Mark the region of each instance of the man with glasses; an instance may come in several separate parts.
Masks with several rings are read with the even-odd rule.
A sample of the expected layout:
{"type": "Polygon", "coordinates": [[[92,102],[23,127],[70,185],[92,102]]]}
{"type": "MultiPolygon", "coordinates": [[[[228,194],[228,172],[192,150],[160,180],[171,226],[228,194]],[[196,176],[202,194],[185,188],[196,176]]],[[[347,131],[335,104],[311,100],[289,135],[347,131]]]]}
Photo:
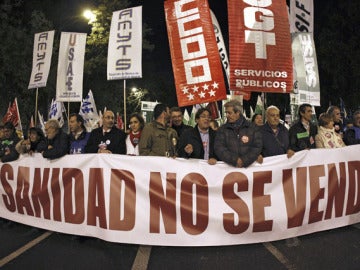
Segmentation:
{"type": "Polygon", "coordinates": [[[182,134],[179,139],[178,152],[180,157],[202,159],[207,160],[210,165],[216,164],[217,158],[214,151],[214,144],[215,136],[216,132],[210,128],[211,113],[209,109],[205,108],[200,108],[197,112],[195,116],[196,125],[194,128],[186,129],[182,134]]]}
{"type": "Polygon", "coordinates": [[[255,161],[256,161],[262,150],[262,134],[258,127],[249,121],[246,120],[242,115],[242,107],[240,102],[236,100],[232,100],[224,104],[227,122],[218,129],[215,139],[215,143],[214,147],[216,156],[221,160],[233,166],[241,168],[250,166],[255,161]]]}
{"type": "Polygon", "coordinates": [[[126,138],[126,134],[121,130],[117,128],[114,124],[115,116],[111,110],[104,111],[103,118],[102,117],[103,122],[102,126],[96,129],[92,130],[89,138],[85,148],[85,152],[89,153],[126,154],[126,146],[125,142],[126,138]]]}
{"type": "Polygon", "coordinates": [[[67,154],[68,154],[69,148],[69,144],[68,135],[64,132],[62,130],[57,119],[49,119],[45,124],[45,131],[47,142],[47,149],[42,152],[43,157],[51,160],[59,158],[67,154]]]}
{"type": "Polygon", "coordinates": [[[171,128],[172,128],[177,132],[178,136],[179,138],[185,130],[189,129],[193,128],[192,127],[183,123],[183,114],[180,108],[178,107],[172,107],[170,110],[170,116],[171,128]]]}

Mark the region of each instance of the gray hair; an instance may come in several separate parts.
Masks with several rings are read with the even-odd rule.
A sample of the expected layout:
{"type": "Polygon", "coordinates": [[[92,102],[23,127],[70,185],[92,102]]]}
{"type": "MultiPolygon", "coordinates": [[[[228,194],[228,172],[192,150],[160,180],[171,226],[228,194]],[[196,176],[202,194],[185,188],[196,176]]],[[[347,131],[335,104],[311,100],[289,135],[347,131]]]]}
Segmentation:
{"type": "Polygon", "coordinates": [[[230,100],[230,101],[224,104],[224,106],[225,108],[230,107],[232,107],[234,111],[234,112],[238,112],[242,113],[243,108],[240,102],[241,101],[235,100],[230,100]]]}

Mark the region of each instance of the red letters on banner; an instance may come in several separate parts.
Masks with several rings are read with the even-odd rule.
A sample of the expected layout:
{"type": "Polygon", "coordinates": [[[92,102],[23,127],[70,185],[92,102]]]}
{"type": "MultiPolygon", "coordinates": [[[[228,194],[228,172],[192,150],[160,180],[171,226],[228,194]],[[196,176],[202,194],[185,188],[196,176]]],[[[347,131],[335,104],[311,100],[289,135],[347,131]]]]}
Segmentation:
{"type": "Polygon", "coordinates": [[[229,27],[230,47],[230,89],[241,91],[254,91],[283,93],[292,91],[293,82],[292,76],[293,68],[292,64],[291,41],[286,2],[283,0],[271,1],[273,0],[228,0],[229,27]]]}
{"type": "Polygon", "coordinates": [[[208,5],[207,0],[168,0],[164,3],[173,70],[175,79],[178,102],[179,106],[184,106],[226,99],[226,91],[221,63],[208,5]]]}
{"type": "MultiPolygon", "coordinates": [[[[89,179],[85,179],[82,170],[77,168],[54,168],[34,169],[33,175],[30,174],[30,168],[19,166],[16,175],[11,164],[2,164],[0,178],[3,192],[2,197],[5,210],[25,215],[73,224],[84,224],[119,231],[132,231],[136,225],[137,188],[134,174],[128,170],[111,169],[109,190],[104,190],[105,184],[103,168],[90,168],[89,179]],[[105,193],[110,194],[109,203],[105,203],[105,193]],[[85,190],[85,181],[88,181],[88,190],[85,190]],[[11,185],[10,181],[16,181],[16,185],[11,185]]],[[[284,170],[282,179],[284,202],[288,219],[288,229],[331,219],[335,212],[335,218],[360,213],[360,161],[339,162],[339,175],[335,164],[319,165],[284,170]],[[326,192],[319,181],[328,174],[326,192]],[[308,220],[304,220],[306,207],[310,209],[308,220]]],[[[190,235],[198,235],[205,232],[210,222],[209,193],[208,181],[200,173],[190,173],[184,176],[177,186],[176,173],[167,173],[165,188],[159,172],[151,172],[149,182],[149,218],[143,217],[139,221],[149,220],[149,233],[160,233],[161,220],[166,234],[176,234],[178,229],[177,216],[180,216],[182,229],[190,235]]],[[[242,172],[231,172],[224,177],[222,187],[222,200],[229,210],[223,213],[223,229],[230,234],[240,234],[250,229],[253,233],[273,231],[273,220],[266,218],[266,209],[272,207],[272,197],[264,189],[273,183],[272,171],[253,172],[252,182],[242,172]],[[245,195],[250,189],[252,184],[252,193],[249,200],[245,195]]]]}

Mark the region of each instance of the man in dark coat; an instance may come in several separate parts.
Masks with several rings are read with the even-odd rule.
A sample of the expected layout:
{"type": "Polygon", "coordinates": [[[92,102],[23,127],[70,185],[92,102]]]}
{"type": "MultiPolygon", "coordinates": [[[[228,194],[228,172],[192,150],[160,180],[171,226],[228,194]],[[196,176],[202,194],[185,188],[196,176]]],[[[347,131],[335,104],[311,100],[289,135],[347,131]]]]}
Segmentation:
{"type": "MultiPolygon", "coordinates": [[[[312,110],[312,105],[305,103],[300,105],[298,113],[299,115],[299,119],[289,130],[289,143],[290,143],[289,147],[292,151],[292,153],[307,149],[316,148],[315,141],[315,137],[317,133],[317,126],[311,123],[312,115],[313,111],[312,110]]],[[[291,155],[289,152],[287,156],[291,155]]]]}
{"type": "Polygon", "coordinates": [[[51,160],[59,158],[67,154],[68,154],[69,148],[69,144],[68,135],[62,131],[62,130],[57,119],[51,119],[46,122],[45,126],[45,130],[47,142],[47,149],[42,152],[43,157],[51,160]]]}
{"type": "Polygon", "coordinates": [[[211,113],[209,109],[205,108],[201,108],[196,112],[195,119],[197,124],[194,128],[186,129],[182,134],[179,140],[178,149],[178,153],[180,157],[202,159],[207,160],[210,165],[216,164],[217,159],[214,150],[214,144],[215,136],[216,132],[210,128],[211,113]]]}
{"type": "Polygon", "coordinates": [[[262,149],[262,134],[258,127],[245,119],[242,115],[242,107],[240,102],[236,100],[231,100],[224,105],[227,119],[227,123],[220,127],[216,134],[214,147],[216,156],[221,160],[233,166],[241,168],[250,166],[255,161],[256,161],[262,149]]]}
{"type": "Polygon", "coordinates": [[[0,154],[1,162],[5,163],[6,162],[14,161],[14,160],[18,159],[19,155],[19,154],[16,150],[16,145],[19,141],[20,140],[16,133],[14,125],[10,122],[6,122],[3,127],[3,138],[0,142],[0,154]]]}
{"type": "Polygon", "coordinates": [[[93,130],[92,131],[86,145],[85,150],[86,153],[101,153],[126,154],[126,146],[125,142],[126,138],[126,134],[121,130],[115,127],[114,123],[115,117],[114,113],[108,109],[103,115],[103,126],[93,130]]]}

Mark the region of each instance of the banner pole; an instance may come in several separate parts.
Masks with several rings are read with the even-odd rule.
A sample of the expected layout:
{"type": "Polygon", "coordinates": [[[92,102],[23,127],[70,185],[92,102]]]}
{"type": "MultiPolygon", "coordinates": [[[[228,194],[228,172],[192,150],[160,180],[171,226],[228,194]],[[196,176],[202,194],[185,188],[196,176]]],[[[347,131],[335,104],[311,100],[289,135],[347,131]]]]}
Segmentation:
{"type": "Polygon", "coordinates": [[[36,88],[36,94],[35,107],[34,122],[35,128],[37,125],[37,119],[38,103],[38,88],[36,88]]]}
{"type": "Polygon", "coordinates": [[[67,121],[68,129],[68,133],[70,133],[69,121],[70,109],[70,102],[68,101],[67,116],[67,121]]]}
{"type": "Polygon", "coordinates": [[[124,80],[124,130],[126,133],[126,125],[127,125],[126,121],[127,117],[126,110],[126,80],[124,80]]]}

